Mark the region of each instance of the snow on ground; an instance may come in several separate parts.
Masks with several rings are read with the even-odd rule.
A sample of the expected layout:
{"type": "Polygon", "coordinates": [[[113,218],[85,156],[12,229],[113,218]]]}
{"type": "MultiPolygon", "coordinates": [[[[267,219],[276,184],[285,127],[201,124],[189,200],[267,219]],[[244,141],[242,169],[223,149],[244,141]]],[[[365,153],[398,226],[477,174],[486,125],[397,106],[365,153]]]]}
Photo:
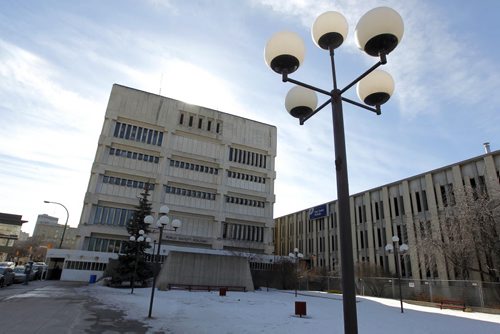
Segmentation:
{"type": "MultiPolygon", "coordinates": [[[[301,333],[315,334],[326,333],[343,333],[343,321],[342,296],[317,292],[300,292],[296,298],[293,291],[268,290],[251,292],[227,292],[227,296],[219,296],[218,292],[197,291],[193,292],[177,290],[167,291],[155,290],[154,303],[151,320],[147,317],[149,308],[151,289],[135,289],[134,294],[130,294],[130,289],[115,289],[97,285],[92,285],[87,288],[91,295],[107,306],[125,311],[128,318],[142,321],[151,327],[150,333],[165,332],[177,334],[226,333],[282,333],[286,334],[301,333]],[[302,318],[295,316],[294,301],[305,301],[307,306],[307,316],[302,318]]],[[[399,301],[369,297],[357,297],[358,333],[383,334],[396,332],[422,334],[433,333],[448,333],[459,334],[464,333],[496,334],[500,333],[500,315],[466,312],[404,304],[404,313],[401,314],[399,301]]]]}

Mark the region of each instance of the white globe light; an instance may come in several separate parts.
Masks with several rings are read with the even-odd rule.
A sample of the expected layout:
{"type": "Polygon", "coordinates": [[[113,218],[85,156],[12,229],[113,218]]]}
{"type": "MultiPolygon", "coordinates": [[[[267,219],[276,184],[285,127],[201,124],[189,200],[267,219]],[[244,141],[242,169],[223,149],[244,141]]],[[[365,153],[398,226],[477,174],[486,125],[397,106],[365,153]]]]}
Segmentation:
{"type": "Polygon", "coordinates": [[[379,70],[375,70],[358,82],[357,87],[357,94],[361,101],[368,105],[372,106],[381,105],[387,102],[393,93],[394,91],[394,81],[391,75],[385,71],[379,70]]]}
{"type": "Polygon", "coordinates": [[[299,35],[292,32],[285,31],[283,32],[279,32],[273,35],[266,45],[264,53],[266,63],[274,72],[281,74],[285,72],[289,74],[295,72],[303,62],[305,54],[305,46],[303,41],[299,35]]]}
{"type": "Polygon", "coordinates": [[[160,218],[158,222],[162,225],[167,225],[169,222],[170,221],[168,216],[164,216],[160,217],[160,218]]]}
{"type": "Polygon", "coordinates": [[[135,241],[136,240],[135,236],[130,236],[129,240],[131,241],[135,241]]]}
{"type": "Polygon", "coordinates": [[[137,232],[141,235],[144,235],[145,231],[144,233],[144,230],[140,229],[142,230],[140,230],[137,232]]]}
{"type": "Polygon", "coordinates": [[[388,244],[385,246],[385,250],[388,252],[392,252],[393,250],[394,249],[392,244],[388,244]]]}
{"type": "Polygon", "coordinates": [[[379,7],[371,10],[361,17],[355,29],[355,36],[356,42],[359,48],[372,56],[378,56],[382,54],[388,54],[395,49],[398,44],[401,40],[404,32],[404,24],[400,15],[394,10],[388,7],[379,7]]]}
{"type": "Polygon", "coordinates": [[[182,222],[180,220],[176,219],[175,218],[172,222],[172,227],[175,229],[180,228],[182,224],[182,222]]]}
{"type": "Polygon", "coordinates": [[[305,88],[301,86],[296,86],[291,88],[287,94],[285,100],[285,106],[287,111],[294,117],[299,118],[304,117],[316,109],[318,101],[317,96],[315,92],[309,89],[305,88]]]}
{"type": "Polygon", "coordinates": [[[137,239],[138,242],[140,242],[144,241],[144,237],[143,236],[139,236],[137,239]]]}
{"type": "Polygon", "coordinates": [[[295,257],[294,253],[289,253],[289,255],[287,256],[294,258],[295,257]]]}
{"type": "Polygon", "coordinates": [[[160,207],[159,212],[161,214],[168,214],[169,212],[169,207],[165,205],[164,205],[160,207]]]}
{"type": "Polygon", "coordinates": [[[151,225],[154,221],[154,217],[150,215],[146,216],[144,219],[144,223],[148,225],[151,225]]]}
{"type": "Polygon", "coordinates": [[[395,235],[392,237],[392,241],[395,242],[399,242],[399,237],[395,235]]]}
{"type": "Polygon", "coordinates": [[[313,40],[318,47],[328,50],[330,47],[334,49],[340,46],[346,38],[348,33],[348,22],[342,14],[334,11],[329,11],[319,15],[313,24],[311,31],[313,40]]]}

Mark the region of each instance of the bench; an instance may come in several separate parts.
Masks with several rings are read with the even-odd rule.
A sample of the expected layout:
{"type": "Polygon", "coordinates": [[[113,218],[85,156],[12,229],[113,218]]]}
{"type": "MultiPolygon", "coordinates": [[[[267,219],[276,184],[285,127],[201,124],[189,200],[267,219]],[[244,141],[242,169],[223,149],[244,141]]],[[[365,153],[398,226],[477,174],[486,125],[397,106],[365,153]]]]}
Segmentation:
{"type": "Polygon", "coordinates": [[[190,291],[194,290],[203,291],[219,291],[221,288],[226,290],[227,291],[239,291],[246,292],[246,287],[242,286],[227,286],[203,285],[185,284],[172,283],[168,284],[168,290],[177,289],[181,289],[190,291]]]}
{"type": "Polygon", "coordinates": [[[439,304],[441,311],[443,308],[454,309],[460,309],[463,311],[465,311],[466,307],[464,302],[463,301],[451,300],[441,300],[439,304]]]}

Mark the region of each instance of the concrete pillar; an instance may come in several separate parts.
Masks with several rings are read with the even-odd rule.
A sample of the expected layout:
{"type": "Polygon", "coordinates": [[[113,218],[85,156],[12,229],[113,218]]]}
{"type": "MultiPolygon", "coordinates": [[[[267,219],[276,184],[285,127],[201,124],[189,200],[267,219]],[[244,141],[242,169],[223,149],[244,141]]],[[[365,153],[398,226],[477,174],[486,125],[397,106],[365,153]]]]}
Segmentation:
{"type": "MultiPolygon", "coordinates": [[[[435,238],[436,237],[441,238],[442,230],[441,232],[439,221],[439,214],[437,206],[435,199],[434,190],[435,189],[432,177],[432,174],[426,174],[425,177],[427,200],[430,214],[431,222],[432,237],[435,238]]],[[[437,254],[435,254],[438,273],[440,279],[444,280],[448,279],[448,272],[447,274],[445,259],[441,252],[437,254]]],[[[440,196],[437,197],[440,198],[440,196]]]]}
{"type": "Polygon", "coordinates": [[[403,218],[403,221],[406,226],[408,238],[409,254],[411,265],[412,277],[420,280],[419,269],[419,264],[417,252],[418,248],[415,238],[415,230],[414,225],[413,214],[411,211],[411,196],[408,181],[404,180],[402,184],[403,192],[403,197],[404,207],[406,208],[406,212],[403,218]]]}
{"type": "MultiPolygon", "coordinates": [[[[383,204],[384,218],[382,221],[386,231],[385,235],[386,239],[386,243],[392,243],[393,230],[392,225],[391,212],[389,202],[390,201],[389,192],[387,187],[382,187],[382,198],[383,204]]],[[[386,254],[388,259],[389,267],[389,271],[392,273],[396,273],[396,266],[393,254],[386,254]]]]}
{"type": "Polygon", "coordinates": [[[367,253],[369,258],[369,262],[372,264],[376,264],[376,255],[374,241],[373,220],[372,222],[373,213],[371,209],[372,206],[370,205],[371,201],[369,192],[366,192],[363,199],[363,202],[366,208],[367,221],[366,223],[367,235],[368,241],[367,239],[368,251],[367,253]]]}

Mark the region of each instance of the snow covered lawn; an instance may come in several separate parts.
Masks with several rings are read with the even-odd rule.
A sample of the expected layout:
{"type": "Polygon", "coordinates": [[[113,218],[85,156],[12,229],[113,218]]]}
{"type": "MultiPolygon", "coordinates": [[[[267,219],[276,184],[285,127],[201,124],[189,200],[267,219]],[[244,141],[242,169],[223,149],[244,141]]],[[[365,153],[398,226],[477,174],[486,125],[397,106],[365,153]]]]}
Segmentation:
{"type": "MultiPolygon", "coordinates": [[[[135,289],[133,296],[128,289],[114,289],[92,284],[87,288],[92,296],[109,306],[124,310],[129,318],[142,321],[151,327],[151,334],[158,331],[179,334],[222,333],[284,333],[288,334],[299,333],[317,334],[324,333],[343,333],[342,296],[317,292],[301,292],[297,298],[292,291],[282,291],[276,290],[249,292],[227,292],[227,296],[221,297],[218,292],[188,291],[155,291],[152,319],[147,319],[151,289],[135,289]],[[307,316],[301,318],[294,315],[296,301],[305,301],[307,305],[307,316]]],[[[398,300],[393,300],[368,297],[357,297],[358,325],[359,333],[383,334],[400,332],[420,334],[431,333],[448,333],[457,334],[464,333],[496,334],[500,333],[500,315],[473,313],[404,304],[405,313],[401,314],[398,300]]]]}

